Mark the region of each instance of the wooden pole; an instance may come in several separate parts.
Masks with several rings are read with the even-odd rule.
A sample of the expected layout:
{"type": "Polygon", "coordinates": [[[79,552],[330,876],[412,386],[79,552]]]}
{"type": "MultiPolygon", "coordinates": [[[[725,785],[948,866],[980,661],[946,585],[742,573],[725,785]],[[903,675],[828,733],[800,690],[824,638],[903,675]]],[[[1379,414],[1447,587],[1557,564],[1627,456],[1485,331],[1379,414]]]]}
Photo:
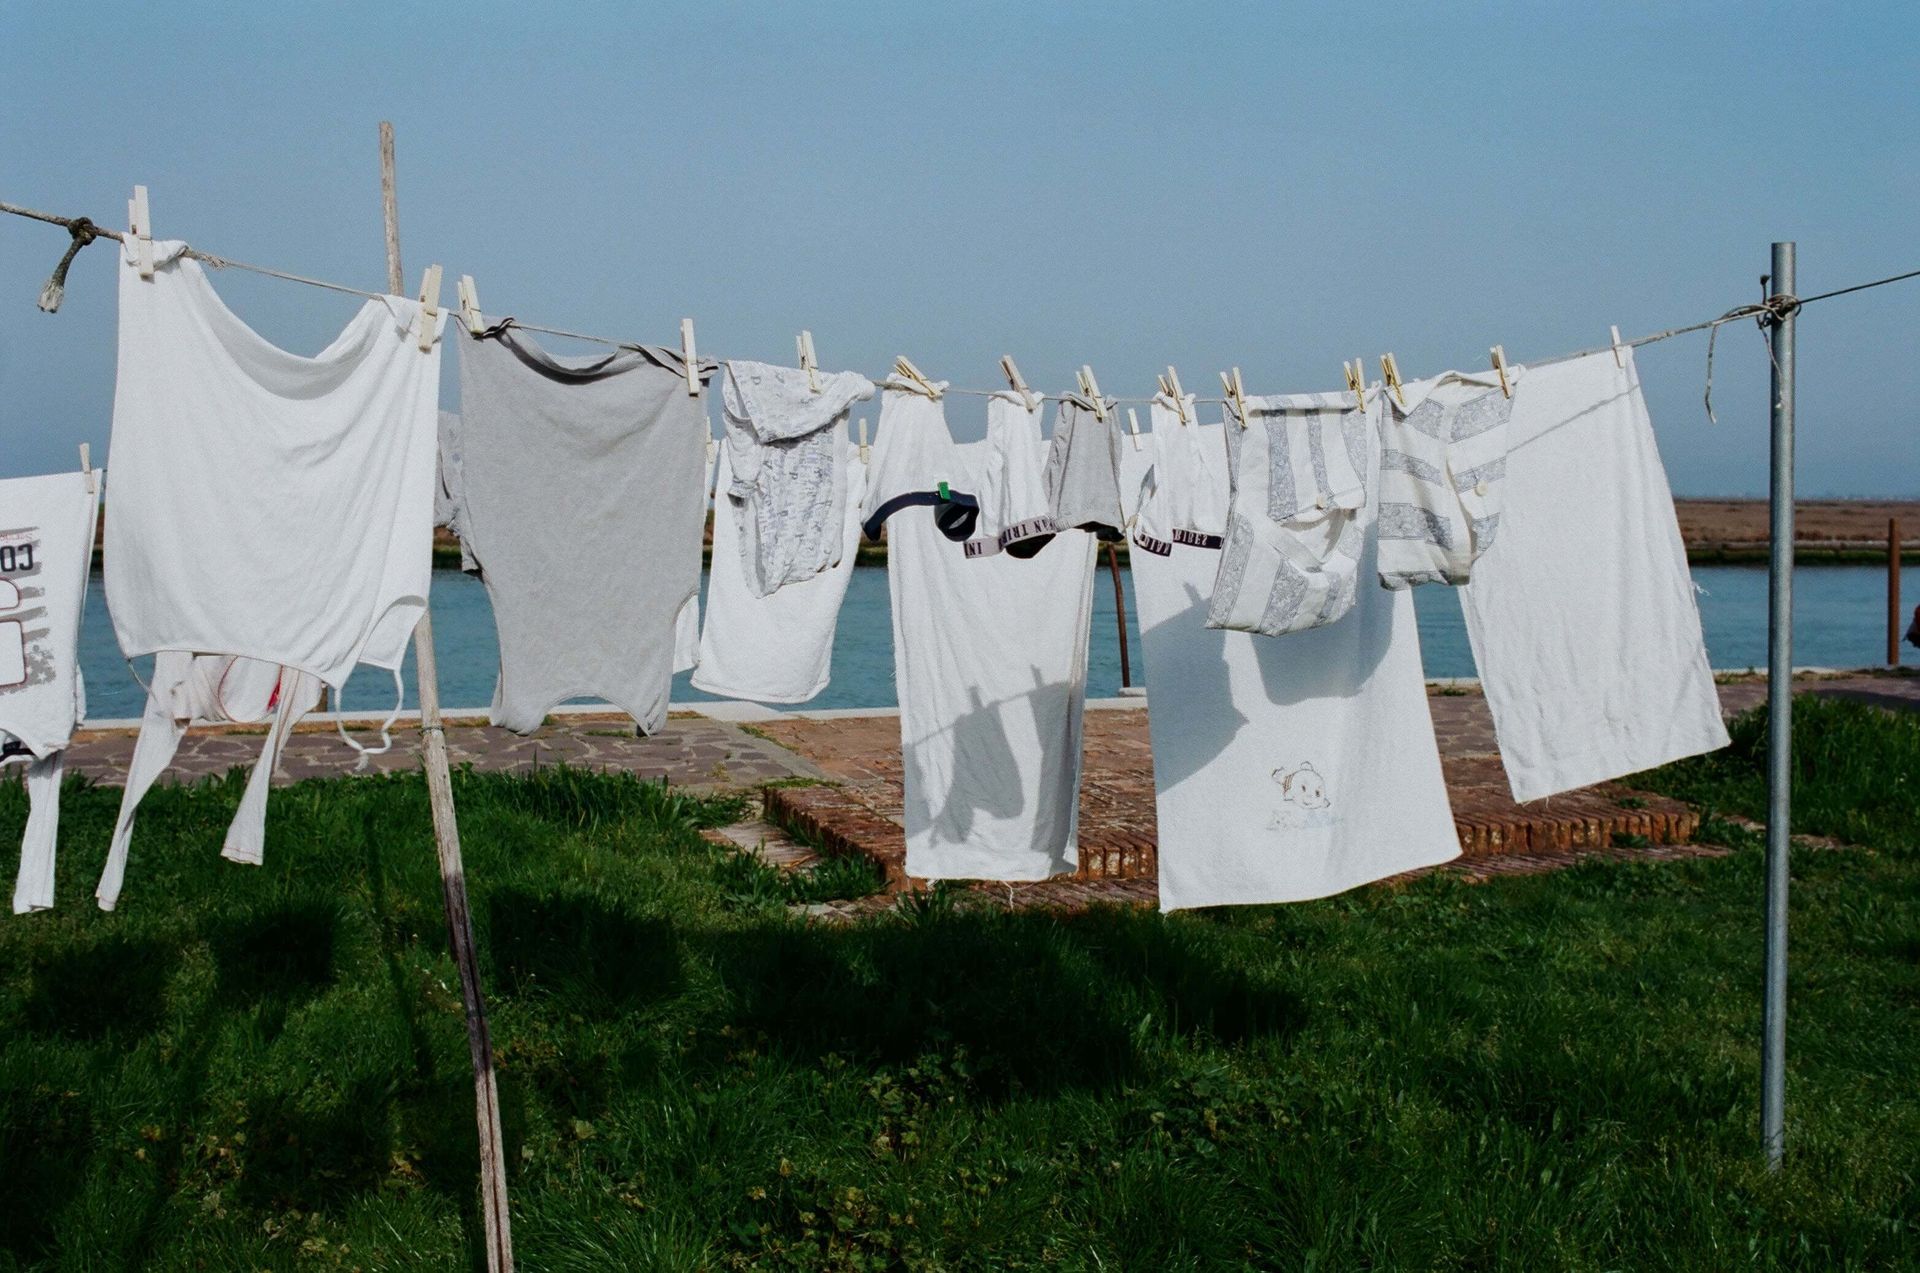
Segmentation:
{"type": "MultiPolygon", "coordinates": [[[[440,714],[436,657],[430,612],[422,612],[414,636],[424,766],[430,800],[449,936],[461,986],[474,1075],[480,1163],[480,1184],[489,1273],[509,1273],[514,1268],[497,1084],[475,950],[450,775],[448,751],[440,714]]],[[[406,295],[399,244],[393,127],[384,121],[379,125],[381,174],[389,291],[395,295],[406,295]]]]}
{"type": "Polygon", "coordinates": [[[1126,611],[1124,593],[1115,546],[1110,543],[1106,545],[1107,560],[1114,590],[1118,630],[1121,685],[1124,690],[1131,686],[1130,664],[1126,620],[1126,611]]]}
{"type": "Polygon", "coordinates": [[[1899,518],[1890,518],[1888,530],[1887,583],[1887,663],[1891,666],[1899,666],[1901,659],[1900,641],[1902,549],[1899,518]]]}

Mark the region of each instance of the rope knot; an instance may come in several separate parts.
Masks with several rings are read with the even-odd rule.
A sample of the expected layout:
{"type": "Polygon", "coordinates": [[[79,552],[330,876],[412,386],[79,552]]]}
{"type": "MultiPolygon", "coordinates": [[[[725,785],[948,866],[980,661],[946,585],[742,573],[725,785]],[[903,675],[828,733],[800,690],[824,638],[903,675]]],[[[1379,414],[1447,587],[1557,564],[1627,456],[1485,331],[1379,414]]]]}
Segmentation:
{"type": "Polygon", "coordinates": [[[1802,303],[1798,297],[1791,294],[1776,294],[1765,298],[1760,307],[1762,311],[1757,320],[1762,328],[1778,325],[1799,312],[1802,303]]]}
{"type": "Polygon", "coordinates": [[[73,260],[80,250],[99,237],[97,228],[89,218],[81,217],[66,224],[72,240],[39,296],[38,307],[44,312],[55,313],[63,301],[67,273],[73,260]]]}

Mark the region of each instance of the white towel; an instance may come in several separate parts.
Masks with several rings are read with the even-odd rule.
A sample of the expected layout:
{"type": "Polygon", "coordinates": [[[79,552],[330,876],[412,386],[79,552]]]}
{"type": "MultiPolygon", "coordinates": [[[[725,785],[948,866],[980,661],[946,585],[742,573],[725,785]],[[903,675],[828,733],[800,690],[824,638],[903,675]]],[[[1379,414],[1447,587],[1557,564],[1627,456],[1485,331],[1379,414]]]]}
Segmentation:
{"type": "Polygon", "coordinates": [[[1515,799],[1529,801],[1718,748],[1729,742],[1706,654],[1683,541],[1630,350],[1619,367],[1610,352],[1532,368],[1514,393],[1499,540],[1460,592],[1471,643],[1515,799]]]}

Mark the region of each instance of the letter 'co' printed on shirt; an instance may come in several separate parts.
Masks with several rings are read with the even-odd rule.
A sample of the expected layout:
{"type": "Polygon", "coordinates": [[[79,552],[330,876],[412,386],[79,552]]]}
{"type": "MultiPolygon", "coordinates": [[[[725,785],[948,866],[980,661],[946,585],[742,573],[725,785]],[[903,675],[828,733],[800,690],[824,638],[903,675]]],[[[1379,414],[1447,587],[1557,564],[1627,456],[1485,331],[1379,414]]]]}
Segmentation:
{"type": "Polygon", "coordinates": [[[51,632],[44,626],[32,629],[27,625],[46,616],[45,606],[38,604],[44,590],[36,583],[43,567],[38,528],[0,530],[0,694],[53,679],[54,672],[52,652],[47,642],[51,632]]]}

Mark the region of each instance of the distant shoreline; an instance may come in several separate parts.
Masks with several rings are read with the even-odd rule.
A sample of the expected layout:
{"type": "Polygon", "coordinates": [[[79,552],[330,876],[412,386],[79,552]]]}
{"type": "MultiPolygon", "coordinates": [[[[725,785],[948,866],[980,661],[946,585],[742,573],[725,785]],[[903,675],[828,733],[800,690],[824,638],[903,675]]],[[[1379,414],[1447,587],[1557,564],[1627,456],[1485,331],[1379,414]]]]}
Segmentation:
{"type": "MultiPolygon", "coordinates": [[[[1810,500],[1797,502],[1795,513],[1796,563],[1804,565],[1864,565],[1885,563],[1888,519],[1899,518],[1904,559],[1920,565],[1920,500],[1810,500]]],[[[1695,565],[1732,565],[1765,564],[1770,553],[1767,500],[1694,498],[1674,501],[1689,562],[1695,565]]],[[[459,567],[460,556],[457,541],[443,531],[436,535],[434,558],[435,567],[459,567]]],[[[886,546],[862,541],[856,565],[880,566],[886,563],[886,546]]],[[[1127,557],[1126,544],[1115,545],[1123,562],[1127,557]]],[[[710,544],[704,556],[710,561],[710,544]]]]}

